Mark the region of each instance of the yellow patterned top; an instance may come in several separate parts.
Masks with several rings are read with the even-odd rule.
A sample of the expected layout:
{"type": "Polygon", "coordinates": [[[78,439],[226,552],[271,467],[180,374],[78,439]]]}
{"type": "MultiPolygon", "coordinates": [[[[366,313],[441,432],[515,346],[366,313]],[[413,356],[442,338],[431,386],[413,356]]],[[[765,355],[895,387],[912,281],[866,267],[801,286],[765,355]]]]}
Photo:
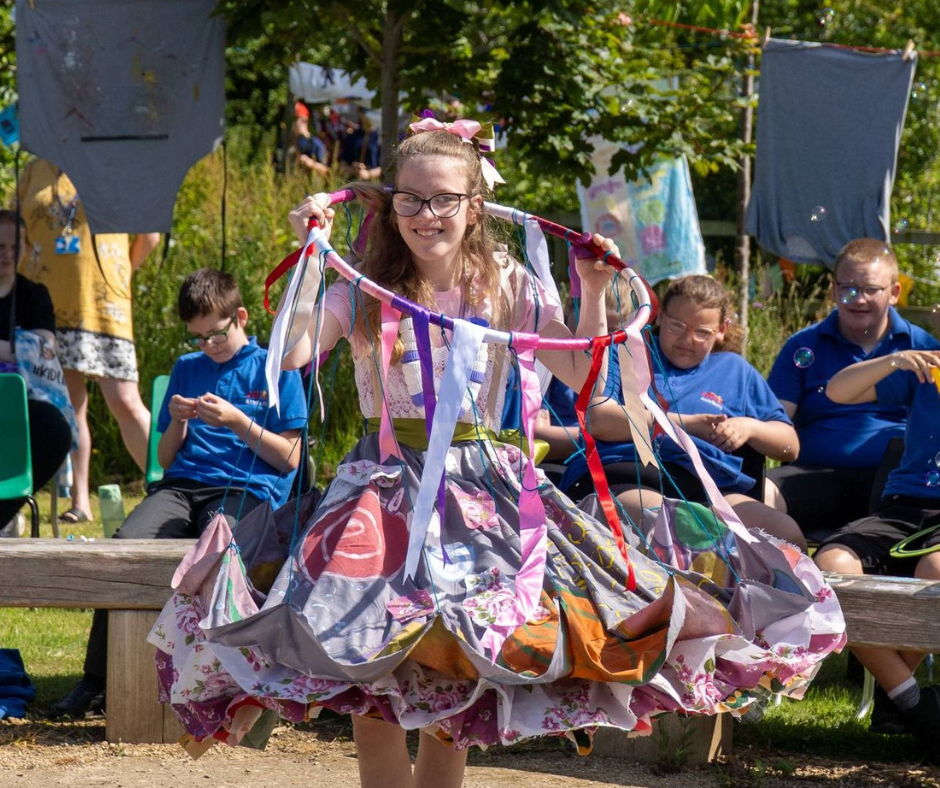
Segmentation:
{"type": "Polygon", "coordinates": [[[47,286],[55,309],[57,329],[77,329],[133,341],[130,282],[133,269],[129,257],[130,240],[128,234],[103,234],[96,236],[99,263],[92,248],[92,238],[81,201],[67,175],[45,160],[37,159],[27,164],[20,181],[21,208],[32,250],[20,267],[20,273],[47,286]],[[67,236],[69,229],[77,239],[79,251],[74,254],[56,254],[56,239],[67,236]]]}

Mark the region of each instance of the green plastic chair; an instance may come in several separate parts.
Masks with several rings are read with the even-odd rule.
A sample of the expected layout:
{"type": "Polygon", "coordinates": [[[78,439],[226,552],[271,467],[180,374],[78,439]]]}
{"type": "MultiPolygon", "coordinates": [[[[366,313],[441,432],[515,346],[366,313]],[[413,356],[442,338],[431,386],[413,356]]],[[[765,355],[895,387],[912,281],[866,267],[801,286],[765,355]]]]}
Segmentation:
{"type": "Polygon", "coordinates": [[[157,447],[162,433],[158,431],[157,426],[158,416],[166,394],[170,375],[158,375],[153,379],[151,401],[151,421],[149,437],[146,473],[145,478],[148,485],[162,479],[164,472],[157,458],[157,447]]]}
{"type": "Polygon", "coordinates": [[[34,497],[26,384],[24,378],[15,373],[1,373],[0,378],[0,433],[3,437],[3,450],[0,454],[0,499],[5,500],[25,498],[30,505],[32,520],[31,537],[39,537],[39,510],[34,497]]]}

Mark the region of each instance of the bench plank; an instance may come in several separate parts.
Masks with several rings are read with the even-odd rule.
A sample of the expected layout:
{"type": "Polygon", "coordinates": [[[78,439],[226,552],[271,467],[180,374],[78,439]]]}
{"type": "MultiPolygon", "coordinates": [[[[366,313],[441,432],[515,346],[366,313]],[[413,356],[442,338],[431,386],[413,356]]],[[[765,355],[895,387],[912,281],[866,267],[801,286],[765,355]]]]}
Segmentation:
{"type": "Polygon", "coordinates": [[[195,540],[121,540],[109,539],[91,542],[66,542],[60,539],[0,539],[0,565],[4,581],[0,585],[0,607],[30,607],[132,609],[161,609],[171,595],[170,584],[176,568],[195,540]]]}
{"type": "Polygon", "coordinates": [[[849,646],[871,646],[929,652],[940,651],[940,581],[868,575],[847,575],[826,573],[826,578],[834,590],[845,615],[849,646]]]}

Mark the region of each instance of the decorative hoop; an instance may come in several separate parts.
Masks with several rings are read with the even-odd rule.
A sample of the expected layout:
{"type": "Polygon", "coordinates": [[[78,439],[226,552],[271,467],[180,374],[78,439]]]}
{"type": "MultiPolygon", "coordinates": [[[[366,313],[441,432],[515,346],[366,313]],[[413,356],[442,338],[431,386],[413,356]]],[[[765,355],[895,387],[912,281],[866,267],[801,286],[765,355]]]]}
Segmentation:
{"type": "Polygon", "coordinates": [[[908,550],[908,545],[920,538],[929,536],[940,530],[940,525],[935,525],[917,532],[910,536],[900,541],[889,551],[889,555],[893,558],[907,558],[924,556],[940,550],[940,544],[929,547],[921,548],[913,550],[908,550]]]}
{"type": "MultiPolygon", "coordinates": [[[[598,247],[588,233],[578,233],[543,218],[494,203],[484,202],[484,210],[492,216],[521,225],[528,220],[534,220],[546,232],[587,250],[620,271],[626,272],[627,283],[637,298],[638,306],[629,324],[641,328],[652,320],[657,306],[655,295],[647,282],[618,257],[598,247]]],[[[310,229],[306,245],[281,263],[268,279],[267,286],[300,260],[309,257],[310,246],[313,245],[326,262],[347,280],[353,282],[369,295],[399,311],[410,315],[428,310],[363,276],[337,253],[321,230],[314,224],[310,229]]],[[[515,337],[527,339],[537,349],[559,351],[591,350],[597,337],[550,338],[485,328],[484,341],[512,346],[515,337]]],[[[429,322],[451,331],[456,321],[460,319],[430,311],[429,322]]],[[[357,197],[352,189],[343,189],[330,194],[330,206],[353,200],[357,197]]],[[[619,344],[626,340],[624,328],[611,333],[610,344],[619,344]]]]}

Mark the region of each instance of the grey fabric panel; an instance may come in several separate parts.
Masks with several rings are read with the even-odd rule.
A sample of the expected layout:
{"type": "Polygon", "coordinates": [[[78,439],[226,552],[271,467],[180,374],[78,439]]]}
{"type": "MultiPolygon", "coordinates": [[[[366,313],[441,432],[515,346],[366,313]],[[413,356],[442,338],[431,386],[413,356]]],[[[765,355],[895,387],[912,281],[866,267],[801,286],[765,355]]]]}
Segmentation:
{"type": "Polygon", "coordinates": [[[746,227],[764,249],[796,262],[833,264],[837,253],[846,242],[861,237],[890,240],[889,202],[894,180],[898,150],[915,68],[915,57],[905,62],[900,53],[874,55],[815,44],[771,39],[763,51],[760,77],[755,178],[746,227]]]}
{"type": "Polygon", "coordinates": [[[67,173],[77,188],[93,233],[170,231],[176,194],[189,167],[220,143],[224,126],[224,21],[211,16],[215,0],[16,0],[17,54],[21,144],[25,149],[56,164],[67,173]]]}

